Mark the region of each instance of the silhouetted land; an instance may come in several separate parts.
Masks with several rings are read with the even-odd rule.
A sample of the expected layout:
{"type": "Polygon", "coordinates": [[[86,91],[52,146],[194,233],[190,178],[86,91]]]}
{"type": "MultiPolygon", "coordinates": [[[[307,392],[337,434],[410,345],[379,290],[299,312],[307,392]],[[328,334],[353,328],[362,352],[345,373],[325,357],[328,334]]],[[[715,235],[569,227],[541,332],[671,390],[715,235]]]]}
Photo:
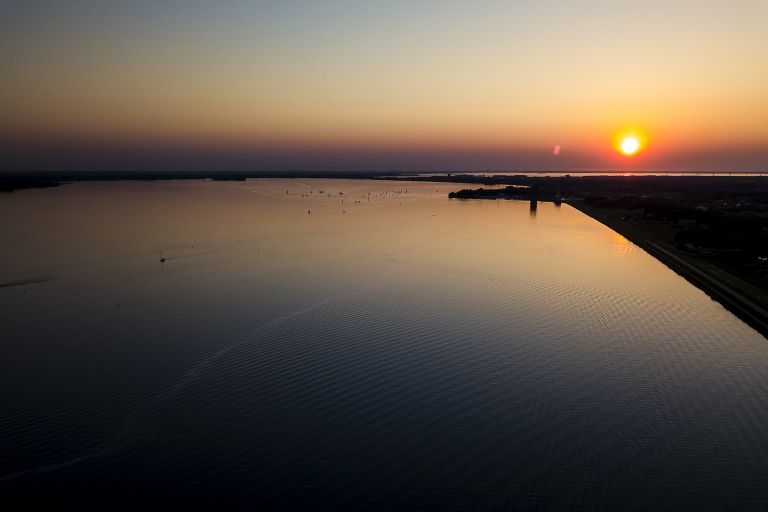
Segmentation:
{"type": "MultiPolygon", "coordinates": [[[[507,177],[453,176],[456,181],[494,185],[509,184],[506,188],[484,189],[466,189],[451,193],[449,197],[460,199],[518,199],[548,201],[561,199],[618,232],[656,257],[768,337],[768,177],[638,176],[546,177],[507,177]]],[[[437,181],[448,181],[442,175],[437,181]]]]}
{"type": "Polygon", "coordinates": [[[16,177],[10,178],[0,179],[0,192],[12,192],[16,190],[35,188],[43,188],[59,186],[62,182],[57,179],[35,178],[23,178],[16,177]]]}
{"type": "MultiPolygon", "coordinates": [[[[67,183],[85,181],[157,181],[172,180],[205,179],[216,181],[243,181],[250,178],[315,178],[338,179],[371,179],[379,177],[382,173],[362,171],[358,172],[322,172],[300,171],[264,171],[242,172],[205,172],[183,171],[123,172],[112,172],[108,171],[94,172],[0,172],[0,192],[11,192],[15,190],[56,186],[67,183]]],[[[399,173],[389,173],[393,176],[399,176],[399,173]]]]}

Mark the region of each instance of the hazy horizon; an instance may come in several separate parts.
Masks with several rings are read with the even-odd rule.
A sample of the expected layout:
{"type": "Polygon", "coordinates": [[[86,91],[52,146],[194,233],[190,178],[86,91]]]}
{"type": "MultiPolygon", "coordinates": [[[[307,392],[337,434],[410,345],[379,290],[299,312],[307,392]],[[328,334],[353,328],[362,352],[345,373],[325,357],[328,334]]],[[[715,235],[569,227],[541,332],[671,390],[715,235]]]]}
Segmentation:
{"type": "Polygon", "coordinates": [[[66,3],[43,1],[0,1],[0,58],[4,62],[3,115],[0,119],[0,171],[75,170],[388,171],[466,171],[485,169],[577,170],[586,168],[762,171],[768,164],[768,99],[768,63],[766,59],[768,4],[755,0],[741,0],[724,5],[713,1],[647,2],[629,5],[597,0],[576,3],[562,0],[508,4],[496,2],[324,2],[130,2],[80,0],[66,3]],[[636,130],[647,139],[647,148],[630,158],[615,151],[613,138],[622,130],[636,130]]]}

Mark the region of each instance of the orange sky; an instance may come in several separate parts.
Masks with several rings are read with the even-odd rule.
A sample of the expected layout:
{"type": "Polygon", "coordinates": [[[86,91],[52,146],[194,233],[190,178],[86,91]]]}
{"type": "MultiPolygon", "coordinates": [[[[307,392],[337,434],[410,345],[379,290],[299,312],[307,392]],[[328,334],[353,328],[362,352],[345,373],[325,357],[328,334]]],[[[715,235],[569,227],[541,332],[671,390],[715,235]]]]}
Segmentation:
{"type": "Polygon", "coordinates": [[[180,165],[236,166],[251,169],[378,169],[429,170],[599,168],[765,169],[768,165],[768,30],[768,3],[758,0],[647,2],[637,5],[603,1],[483,2],[332,2],[328,3],[260,2],[95,2],[82,0],[61,5],[35,1],[0,3],[0,58],[4,61],[0,150],[6,153],[0,168],[77,167],[79,161],[110,167],[115,154],[135,154],[137,167],[180,165]],[[647,134],[647,147],[629,159],[614,150],[614,134],[633,125],[647,134]],[[556,143],[562,147],[559,157],[551,153],[556,143]]]}

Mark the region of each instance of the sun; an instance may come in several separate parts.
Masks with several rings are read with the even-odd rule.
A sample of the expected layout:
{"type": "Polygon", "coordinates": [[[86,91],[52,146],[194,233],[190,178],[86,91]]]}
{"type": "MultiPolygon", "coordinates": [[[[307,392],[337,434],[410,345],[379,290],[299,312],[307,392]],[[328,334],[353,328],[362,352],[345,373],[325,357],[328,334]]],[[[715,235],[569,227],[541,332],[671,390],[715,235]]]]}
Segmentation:
{"type": "Polygon", "coordinates": [[[623,155],[628,157],[633,156],[644,150],[647,145],[647,137],[645,132],[642,128],[635,126],[629,126],[615,132],[614,139],[614,148],[623,155]]]}
{"type": "Polygon", "coordinates": [[[635,154],[639,151],[640,147],[640,141],[637,136],[630,135],[622,138],[620,145],[620,151],[626,155],[630,156],[635,154]]]}

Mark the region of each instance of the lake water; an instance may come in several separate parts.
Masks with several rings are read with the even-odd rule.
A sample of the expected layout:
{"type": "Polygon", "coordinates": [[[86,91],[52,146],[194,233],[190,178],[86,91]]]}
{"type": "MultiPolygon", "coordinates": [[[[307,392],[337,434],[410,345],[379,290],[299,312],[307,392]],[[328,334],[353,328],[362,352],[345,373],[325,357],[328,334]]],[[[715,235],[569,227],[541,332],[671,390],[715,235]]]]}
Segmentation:
{"type": "Polygon", "coordinates": [[[2,329],[0,428],[0,500],[62,501],[247,506],[258,509],[651,510],[766,510],[768,498],[768,341],[676,274],[619,235],[567,205],[540,204],[534,214],[526,202],[448,200],[447,193],[461,186],[367,181],[263,179],[244,182],[92,182],[0,195],[0,318],[2,329]]]}

